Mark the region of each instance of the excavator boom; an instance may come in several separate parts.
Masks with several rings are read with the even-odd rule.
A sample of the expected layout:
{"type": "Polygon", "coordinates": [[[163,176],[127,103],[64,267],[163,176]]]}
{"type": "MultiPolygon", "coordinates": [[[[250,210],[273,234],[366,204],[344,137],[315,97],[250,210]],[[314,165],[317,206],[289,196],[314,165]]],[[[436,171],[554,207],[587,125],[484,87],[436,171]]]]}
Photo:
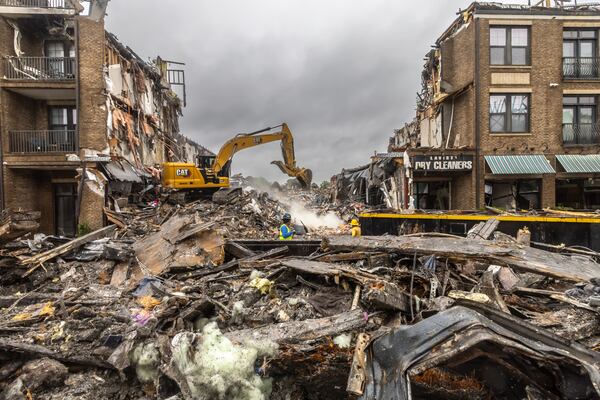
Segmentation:
{"type": "Polygon", "coordinates": [[[291,131],[285,122],[280,125],[275,127],[270,127],[254,132],[246,134],[240,134],[229,140],[222,146],[213,164],[213,171],[217,176],[229,175],[230,164],[234,154],[241,150],[275,141],[281,141],[281,145],[283,161],[274,161],[271,163],[278,166],[282,172],[291,177],[297,178],[303,188],[309,188],[312,181],[312,172],[310,169],[302,168],[296,166],[295,154],[293,138],[291,131]],[[281,130],[277,132],[271,132],[273,129],[281,127],[281,130]]]}

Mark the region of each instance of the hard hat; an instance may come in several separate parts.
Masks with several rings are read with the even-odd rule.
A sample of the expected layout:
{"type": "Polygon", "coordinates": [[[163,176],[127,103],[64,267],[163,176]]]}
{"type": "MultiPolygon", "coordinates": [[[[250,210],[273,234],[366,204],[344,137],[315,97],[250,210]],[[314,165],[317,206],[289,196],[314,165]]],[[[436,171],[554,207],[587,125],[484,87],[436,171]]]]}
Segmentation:
{"type": "Polygon", "coordinates": [[[359,224],[358,220],[354,219],[352,219],[351,222],[351,226],[359,226],[359,224]]]}
{"type": "Polygon", "coordinates": [[[283,216],[282,220],[285,222],[287,222],[291,221],[291,215],[289,213],[285,213],[283,216]]]}

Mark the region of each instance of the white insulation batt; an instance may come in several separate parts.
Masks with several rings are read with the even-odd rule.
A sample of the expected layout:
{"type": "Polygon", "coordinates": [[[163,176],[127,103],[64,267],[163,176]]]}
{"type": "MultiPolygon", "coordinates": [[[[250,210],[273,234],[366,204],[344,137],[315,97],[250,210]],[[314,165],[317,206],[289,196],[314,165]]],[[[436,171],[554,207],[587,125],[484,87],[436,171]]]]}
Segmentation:
{"type": "Polygon", "coordinates": [[[201,334],[185,332],[176,335],[172,340],[172,357],[171,366],[179,377],[178,382],[186,399],[207,400],[211,399],[228,400],[267,400],[271,392],[271,379],[263,378],[257,374],[255,367],[258,360],[258,366],[262,361],[263,357],[272,356],[277,350],[277,345],[272,342],[255,342],[238,345],[233,343],[222,334],[216,323],[212,322],[204,327],[201,334]]]}

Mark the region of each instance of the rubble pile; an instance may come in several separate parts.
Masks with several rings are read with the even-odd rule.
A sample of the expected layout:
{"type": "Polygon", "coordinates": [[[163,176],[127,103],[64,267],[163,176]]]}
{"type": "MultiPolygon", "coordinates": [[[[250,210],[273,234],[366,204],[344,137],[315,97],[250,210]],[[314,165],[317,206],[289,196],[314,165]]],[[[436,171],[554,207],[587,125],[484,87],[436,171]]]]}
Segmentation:
{"type": "Polygon", "coordinates": [[[427,234],[355,238],[342,234],[288,241],[271,240],[284,206],[270,197],[247,191],[232,204],[220,206],[202,200],[183,206],[164,204],[140,210],[106,211],[113,224],[70,241],[37,240],[44,245],[24,247],[28,238],[9,243],[0,255],[0,399],[290,399],[489,399],[599,399],[600,377],[600,309],[595,301],[600,266],[592,256],[553,253],[529,247],[514,241],[427,234]]]}

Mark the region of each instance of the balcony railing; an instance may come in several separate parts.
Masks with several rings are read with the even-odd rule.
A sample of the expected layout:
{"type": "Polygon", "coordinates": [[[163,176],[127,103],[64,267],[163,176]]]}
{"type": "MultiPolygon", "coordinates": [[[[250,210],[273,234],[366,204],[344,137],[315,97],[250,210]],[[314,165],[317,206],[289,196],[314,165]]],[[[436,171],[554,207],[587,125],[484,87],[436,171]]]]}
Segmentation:
{"type": "Polygon", "coordinates": [[[567,57],[563,59],[563,77],[567,79],[600,79],[600,57],[579,57],[577,58],[567,57]]]}
{"type": "Polygon", "coordinates": [[[0,6],[15,7],[43,8],[71,9],[75,9],[72,3],[66,0],[0,0],[0,6]]]}
{"type": "Polygon", "coordinates": [[[63,153],[76,151],[76,130],[21,130],[19,131],[9,131],[9,153],[16,153],[27,154],[34,153],[63,153]]]}
{"type": "Polygon", "coordinates": [[[4,78],[15,80],[39,80],[54,81],[75,80],[75,59],[68,57],[6,57],[2,60],[4,65],[4,78]]]}
{"type": "Polygon", "coordinates": [[[583,145],[600,144],[600,123],[590,123],[588,124],[563,124],[563,145],[583,145]]]}

